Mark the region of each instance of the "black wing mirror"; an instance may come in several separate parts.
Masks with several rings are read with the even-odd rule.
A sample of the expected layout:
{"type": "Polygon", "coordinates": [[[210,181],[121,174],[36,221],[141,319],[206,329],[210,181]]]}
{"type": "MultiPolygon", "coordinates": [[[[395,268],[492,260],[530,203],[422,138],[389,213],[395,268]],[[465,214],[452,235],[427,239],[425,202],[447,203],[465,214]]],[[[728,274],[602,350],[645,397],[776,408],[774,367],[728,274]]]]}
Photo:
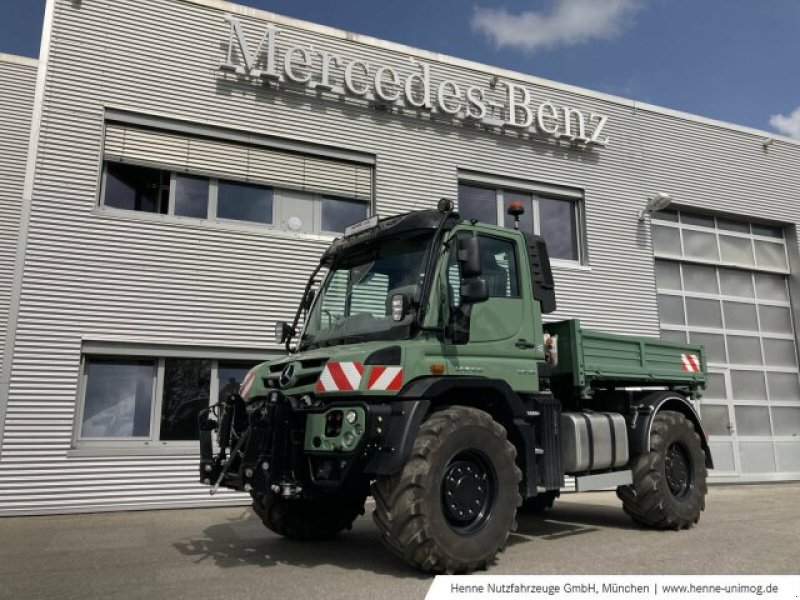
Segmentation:
{"type": "Polygon", "coordinates": [[[459,237],[458,240],[457,258],[460,265],[461,275],[464,279],[479,277],[482,273],[480,257],[480,245],[478,236],[471,237],[459,237]]]}
{"type": "Polygon", "coordinates": [[[485,279],[478,277],[474,277],[464,280],[460,287],[460,296],[462,304],[472,304],[486,301],[489,297],[487,283],[485,279]]]}

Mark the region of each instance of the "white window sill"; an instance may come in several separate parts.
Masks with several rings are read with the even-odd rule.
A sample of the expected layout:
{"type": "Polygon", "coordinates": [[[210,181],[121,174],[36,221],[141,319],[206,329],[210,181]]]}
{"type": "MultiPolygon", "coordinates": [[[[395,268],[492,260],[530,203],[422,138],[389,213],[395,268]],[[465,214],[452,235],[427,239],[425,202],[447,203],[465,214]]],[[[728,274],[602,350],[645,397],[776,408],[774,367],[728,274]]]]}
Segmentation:
{"type": "Polygon", "coordinates": [[[555,259],[551,259],[551,268],[558,271],[583,271],[588,272],[592,270],[590,265],[586,264],[581,264],[577,262],[555,259]]]}
{"type": "Polygon", "coordinates": [[[199,442],[195,441],[187,442],[173,442],[169,443],[155,442],[146,443],[142,442],[111,442],[105,443],[100,442],[96,443],[79,442],[76,447],[67,450],[67,458],[100,457],[133,456],[187,456],[192,455],[197,456],[199,461],[200,453],[199,442]]]}
{"type": "Polygon", "coordinates": [[[335,238],[344,235],[339,233],[317,232],[295,232],[278,228],[272,224],[262,224],[231,220],[215,219],[202,219],[152,213],[142,211],[128,210],[104,206],[97,206],[91,211],[96,215],[106,218],[115,219],[123,219],[143,222],[168,224],[175,226],[205,229],[224,230],[253,233],[284,238],[320,241],[330,244],[335,238]]]}

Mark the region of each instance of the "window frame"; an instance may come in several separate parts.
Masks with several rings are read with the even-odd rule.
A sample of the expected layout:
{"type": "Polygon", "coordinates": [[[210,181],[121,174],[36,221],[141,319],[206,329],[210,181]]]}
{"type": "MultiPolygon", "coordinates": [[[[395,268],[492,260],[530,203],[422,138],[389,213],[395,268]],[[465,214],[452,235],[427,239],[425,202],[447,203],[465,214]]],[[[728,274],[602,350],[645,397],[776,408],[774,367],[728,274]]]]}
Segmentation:
{"type": "Polygon", "coordinates": [[[516,180],[459,171],[457,186],[468,186],[494,190],[495,196],[497,221],[494,225],[502,227],[505,220],[504,199],[506,193],[515,193],[529,195],[532,201],[534,235],[541,235],[540,198],[571,202],[573,221],[575,227],[576,259],[569,259],[550,257],[551,265],[558,267],[574,268],[588,266],[588,257],[585,228],[584,203],[585,194],[582,188],[537,182],[516,180]]]}
{"type": "Polygon", "coordinates": [[[195,347],[182,349],[173,347],[161,348],[101,343],[84,344],[81,352],[77,384],[73,428],[69,454],[93,456],[111,454],[145,453],[149,452],[182,453],[196,452],[198,440],[160,440],[161,412],[163,408],[165,359],[208,360],[212,361],[209,388],[209,406],[213,405],[219,394],[219,364],[227,362],[251,362],[255,365],[278,355],[252,351],[235,352],[222,352],[210,349],[206,351],[195,347]],[[81,433],[85,411],[88,376],[88,364],[91,359],[114,360],[149,360],[155,363],[149,433],[147,437],[83,437],[81,433]]]}
{"type": "Polygon", "coordinates": [[[154,164],[143,164],[136,162],[108,160],[104,158],[102,162],[102,168],[98,202],[96,206],[101,211],[129,218],[133,215],[144,218],[209,225],[237,226],[264,231],[273,231],[282,233],[321,236],[327,238],[340,236],[344,233],[322,229],[322,204],[324,199],[339,200],[362,204],[366,207],[366,219],[374,214],[374,201],[343,197],[323,192],[311,192],[307,190],[299,190],[251,181],[242,181],[235,178],[213,177],[198,173],[186,171],[177,171],[154,164]],[[169,185],[168,210],[165,214],[111,206],[106,204],[108,164],[118,164],[144,168],[158,169],[169,174],[169,185]],[[223,218],[218,216],[219,196],[219,181],[228,181],[248,186],[269,188],[272,192],[272,211],[270,223],[255,221],[223,218]],[[179,176],[206,178],[209,182],[208,189],[207,211],[205,217],[194,217],[175,214],[177,180],[179,176]],[[283,196],[286,192],[306,195],[313,205],[312,227],[306,230],[294,231],[281,225],[280,213],[290,201],[283,196]]]}

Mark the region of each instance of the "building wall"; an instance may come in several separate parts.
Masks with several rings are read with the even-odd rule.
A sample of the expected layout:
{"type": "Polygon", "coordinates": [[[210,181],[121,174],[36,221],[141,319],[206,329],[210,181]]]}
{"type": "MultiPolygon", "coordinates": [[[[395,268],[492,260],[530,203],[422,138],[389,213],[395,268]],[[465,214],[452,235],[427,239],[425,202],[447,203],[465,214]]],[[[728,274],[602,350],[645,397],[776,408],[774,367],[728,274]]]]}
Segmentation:
{"type": "MultiPolygon", "coordinates": [[[[0,223],[0,340],[4,340],[0,348],[0,366],[4,362],[14,269],[19,232],[25,170],[37,69],[37,62],[32,59],[0,54],[0,127],[0,223]]],[[[5,401],[0,398],[0,406],[5,401]]]]}
{"type": "MultiPolygon", "coordinates": [[[[459,169],[526,180],[559,183],[583,188],[587,265],[555,268],[559,309],[554,318],[579,317],[589,327],[634,334],[658,335],[650,228],[636,219],[649,193],[668,191],[682,204],[797,224],[800,146],[779,139],[765,153],[760,135],[522,76],[210,0],[120,0],[116,2],[53,0],[53,18],[21,295],[0,468],[0,487],[14,490],[0,499],[0,511],[7,513],[208,505],[207,490],[195,484],[196,452],[159,451],[86,453],[72,447],[82,343],[115,342],[270,353],[280,352],[270,338],[274,320],[291,318],[305,278],[331,237],[111,213],[98,208],[104,110],[125,109],[347,149],[375,156],[375,210],[383,216],[434,205],[441,196],[456,197],[459,169]],[[492,131],[406,111],[386,111],[359,100],[336,100],[298,86],[271,86],[244,81],[218,69],[227,52],[230,13],[236,13],[254,45],[269,21],[280,26],[279,48],[298,43],[410,72],[410,56],[434,66],[434,85],[444,76],[465,86],[497,76],[529,87],[532,97],[608,115],[609,146],[581,148],[503,130],[492,131]]],[[[213,502],[241,501],[241,496],[220,494],[213,502]]]]}

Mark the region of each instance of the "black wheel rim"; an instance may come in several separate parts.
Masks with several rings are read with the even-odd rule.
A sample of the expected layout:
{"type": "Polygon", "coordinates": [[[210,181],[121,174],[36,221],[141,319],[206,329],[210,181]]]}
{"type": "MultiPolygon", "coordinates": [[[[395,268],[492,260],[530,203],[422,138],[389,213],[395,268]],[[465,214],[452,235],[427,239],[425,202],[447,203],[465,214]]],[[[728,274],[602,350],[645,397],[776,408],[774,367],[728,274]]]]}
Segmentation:
{"type": "Polygon", "coordinates": [[[448,523],[455,532],[464,535],[471,535],[482,529],[491,517],[496,494],[496,478],[492,465],[484,455],[476,450],[469,450],[456,454],[446,466],[441,488],[443,512],[448,523]]]}
{"type": "Polygon", "coordinates": [[[693,467],[689,452],[683,443],[673,442],[668,448],[665,457],[665,475],[668,487],[671,493],[675,498],[682,499],[688,496],[692,488],[694,477],[693,467]]]}

